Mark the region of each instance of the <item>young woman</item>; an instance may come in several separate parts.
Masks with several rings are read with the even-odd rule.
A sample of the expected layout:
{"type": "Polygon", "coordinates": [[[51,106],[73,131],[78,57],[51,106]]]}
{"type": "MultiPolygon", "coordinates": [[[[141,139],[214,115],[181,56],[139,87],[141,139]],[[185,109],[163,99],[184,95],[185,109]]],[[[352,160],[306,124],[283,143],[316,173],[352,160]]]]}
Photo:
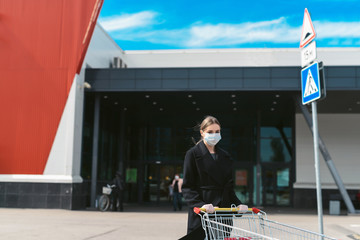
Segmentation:
{"type": "Polygon", "coordinates": [[[211,116],[207,116],[200,125],[201,140],[193,147],[187,151],[184,162],[184,174],[182,190],[184,199],[186,200],[189,206],[188,225],[188,235],[185,239],[205,239],[205,233],[202,228],[200,217],[193,212],[193,207],[204,207],[209,213],[214,212],[214,207],[229,207],[233,204],[237,205],[240,211],[247,211],[248,207],[241,204],[241,201],[237,198],[233,188],[232,169],[232,162],[229,154],[215,145],[221,140],[221,127],[219,121],[215,118],[211,116]]]}

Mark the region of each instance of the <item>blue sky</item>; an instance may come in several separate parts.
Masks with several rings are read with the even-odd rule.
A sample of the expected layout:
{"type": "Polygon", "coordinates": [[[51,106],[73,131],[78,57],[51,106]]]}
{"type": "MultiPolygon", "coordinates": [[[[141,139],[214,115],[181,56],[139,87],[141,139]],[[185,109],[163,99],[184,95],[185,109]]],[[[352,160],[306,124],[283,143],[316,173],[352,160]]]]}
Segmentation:
{"type": "Polygon", "coordinates": [[[263,0],[254,1],[230,0],[215,1],[191,0],[150,1],[140,0],[105,0],[98,21],[123,50],[189,49],[226,48],[298,48],[299,46],[305,7],[310,12],[312,21],[317,35],[316,40],[317,47],[360,47],[360,0],[314,0],[310,1],[278,0],[269,1],[263,0]]]}

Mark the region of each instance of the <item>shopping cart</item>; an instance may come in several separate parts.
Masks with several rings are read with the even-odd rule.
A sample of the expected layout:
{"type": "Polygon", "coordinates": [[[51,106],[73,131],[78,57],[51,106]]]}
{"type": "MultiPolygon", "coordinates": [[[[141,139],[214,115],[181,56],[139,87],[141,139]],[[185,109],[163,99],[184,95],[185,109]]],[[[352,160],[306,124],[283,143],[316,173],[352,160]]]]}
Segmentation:
{"type": "Polygon", "coordinates": [[[238,213],[238,209],[235,207],[230,208],[215,208],[215,213],[210,214],[203,208],[194,208],[194,212],[198,214],[201,218],[202,226],[206,234],[206,240],[248,240],[252,239],[293,240],[301,239],[302,240],[313,240],[317,239],[326,240],[337,240],[335,239],[324,235],[299,228],[267,219],[266,213],[256,208],[249,208],[248,212],[238,213]]]}

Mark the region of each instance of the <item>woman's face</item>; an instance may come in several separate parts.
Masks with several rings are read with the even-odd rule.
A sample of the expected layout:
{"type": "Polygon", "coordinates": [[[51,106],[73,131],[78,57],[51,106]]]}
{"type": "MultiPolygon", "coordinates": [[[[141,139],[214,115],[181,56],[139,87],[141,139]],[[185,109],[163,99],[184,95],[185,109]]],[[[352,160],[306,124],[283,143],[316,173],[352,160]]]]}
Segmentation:
{"type": "Polygon", "coordinates": [[[205,137],[205,133],[220,133],[220,126],[217,124],[211,124],[213,125],[209,125],[206,129],[202,130],[200,130],[200,132],[203,139],[205,137]]]}

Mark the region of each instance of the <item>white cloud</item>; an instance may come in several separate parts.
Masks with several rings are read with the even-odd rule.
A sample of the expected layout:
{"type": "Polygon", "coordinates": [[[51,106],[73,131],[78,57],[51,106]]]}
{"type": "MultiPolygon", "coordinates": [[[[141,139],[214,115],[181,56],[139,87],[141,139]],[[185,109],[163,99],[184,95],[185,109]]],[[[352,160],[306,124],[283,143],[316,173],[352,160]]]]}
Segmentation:
{"type": "Polygon", "coordinates": [[[136,41],[140,42],[141,41],[148,42],[156,44],[162,44],[174,46],[183,46],[189,35],[188,29],[161,30],[156,30],[146,31],[137,29],[136,31],[121,31],[113,32],[111,35],[114,39],[119,40],[132,41],[136,41]]]}
{"type": "MultiPolygon", "coordinates": [[[[279,43],[290,44],[300,42],[301,26],[291,26],[287,24],[286,19],[283,17],[281,18],[269,21],[243,23],[239,24],[222,24],[222,23],[214,25],[210,24],[199,25],[191,27],[189,39],[184,46],[193,47],[220,46],[233,45],[239,45],[247,43],[279,43]]],[[[316,21],[314,24],[318,40],[332,39],[336,40],[338,38],[345,39],[347,40],[342,43],[349,45],[349,43],[356,39],[360,39],[360,22],[326,22],[316,21]]],[[[336,45],[336,41],[331,42],[336,45]]]]}
{"type": "Polygon", "coordinates": [[[110,32],[133,28],[143,27],[145,26],[152,25],[154,22],[154,18],[156,17],[157,13],[152,11],[142,11],[142,12],[131,14],[125,14],[118,16],[108,17],[99,19],[100,24],[104,27],[104,29],[110,32]]]}
{"type": "Polygon", "coordinates": [[[222,23],[214,25],[210,24],[191,26],[190,33],[190,37],[186,43],[186,46],[192,47],[215,46],[235,45],[247,43],[266,42],[283,43],[299,41],[301,30],[299,27],[291,27],[286,22],[286,18],[281,18],[269,21],[254,22],[250,22],[238,24],[224,24],[222,23]]]}
{"type": "Polygon", "coordinates": [[[136,31],[118,31],[111,34],[115,39],[139,41],[145,41],[153,43],[171,45],[181,47],[207,47],[233,45],[248,43],[265,42],[294,42],[299,41],[301,31],[300,27],[292,29],[286,22],[284,17],[270,21],[252,22],[237,24],[226,24],[222,23],[216,24],[207,24],[197,23],[189,27],[181,29],[166,29],[147,31],[136,29],[136,31]]]}
{"type": "Polygon", "coordinates": [[[327,44],[330,46],[338,46],[340,44],[340,40],[338,39],[334,39],[330,40],[327,44]]]}
{"type": "Polygon", "coordinates": [[[318,37],[322,39],[325,38],[359,38],[360,36],[360,22],[330,22],[314,21],[314,26],[318,37]]]}

